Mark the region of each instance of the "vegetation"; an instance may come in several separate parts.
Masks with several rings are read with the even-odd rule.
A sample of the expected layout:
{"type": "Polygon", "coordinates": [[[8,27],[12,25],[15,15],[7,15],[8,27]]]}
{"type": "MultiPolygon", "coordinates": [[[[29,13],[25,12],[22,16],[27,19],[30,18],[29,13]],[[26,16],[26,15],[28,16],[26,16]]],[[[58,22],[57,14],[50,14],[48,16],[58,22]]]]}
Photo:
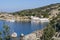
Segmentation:
{"type": "Polygon", "coordinates": [[[4,18],[4,16],[1,16],[0,18],[4,18]]]}
{"type": "Polygon", "coordinates": [[[56,27],[56,31],[60,31],[60,20],[58,23],[57,21],[56,27]]]}
{"type": "Polygon", "coordinates": [[[2,35],[1,37],[2,33],[0,31],[0,40],[2,40],[2,35]]]}
{"type": "Polygon", "coordinates": [[[60,14],[58,14],[56,18],[55,16],[50,22],[50,23],[53,27],[54,29],[55,27],[56,31],[60,31],[60,14]]]}
{"type": "Polygon", "coordinates": [[[55,30],[50,24],[48,27],[44,29],[43,36],[43,38],[41,39],[46,40],[51,40],[54,34],[55,34],[55,30]]]}
{"type": "MultiPolygon", "coordinates": [[[[46,6],[38,8],[33,9],[29,9],[20,11],[14,12],[13,15],[26,16],[36,16],[41,17],[42,14],[44,16],[42,17],[47,17],[48,18],[49,17],[49,13],[51,10],[55,10],[56,9],[60,7],[60,3],[56,3],[58,4],[53,4],[46,6]],[[57,7],[56,8],[56,6],[57,6],[57,7]]],[[[58,10],[59,10],[60,9],[58,9],[58,10]]]]}
{"type": "Polygon", "coordinates": [[[10,32],[9,31],[10,29],[8,25],[4,25],[3,27],[3,31],[2,29],[3,32],[0,32],[0,40],[10,40],[10,32]],[[1,36],[4,35],[3,37],[1,36]]]}
{"type": "MultiPolygon", "coordinates": [[[[16,12],[12,13],[13,15],[26,16],[36,16],[41,17],[41,15],[45,18],[49,18],[49,14],[51,10],[54,10],[60,7],[60,3],[56,3],[58,4],[53,4],[46,6],[38,8],[33,9],[29,9],[16,12]],[[56,8],[56,6],[57,6],[57,7],[56,8]]],[[[59,20],[60,16],[60,12],[57,16],[58,17],[53,17],[51,21],[50,19],[50,24],[45,28],[43,34],[44,32],[42,39],[47,40],[51,40],[56,31],[58,31],[56,32],[60,31],[60,18],[59,20]]],[[[0,32],[0,40],[4,40],[2,39],[6,40],[10,40],[10,32],[9,34],[10,29],[9,26],[5,25],[3,27],[3,32],[0,32]],[[3,33],[4,37],[2,38],[1,34],[2,35],[3,33]]],[[[57,10],[60,11],[60,9],[57,10]]],[[[3,17],[5,16],[0,16],[3,17]]],[[[11,13],[10,12],[10,14],[11,14],[11,13]]]]}
{"type": "Polygon", "coordinates": [[[60,30],[60,14],[58,14],[57,17],[53,17],[52,21],[51,19],[49,26],[48,24],[48,27],[45,28],[43,34],[42,39],[47,40],[52,40],[53,35],[54,37],[55,32],[59,32],[60,30]]]}

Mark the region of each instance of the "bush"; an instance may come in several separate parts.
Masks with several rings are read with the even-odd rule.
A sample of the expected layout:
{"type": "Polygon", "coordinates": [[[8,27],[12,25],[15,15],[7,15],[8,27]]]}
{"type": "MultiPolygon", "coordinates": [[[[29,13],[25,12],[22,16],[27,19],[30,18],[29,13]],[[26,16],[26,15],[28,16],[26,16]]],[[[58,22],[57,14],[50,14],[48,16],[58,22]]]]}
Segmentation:
{"type": "Polygon", "coordinates": [[[43,39],[46,40],[51,40],[54,34],[55,34],[55,30],[50,24],[46,29],[45,27],[43,34],[44,32],[43,37],[43,39]]]}

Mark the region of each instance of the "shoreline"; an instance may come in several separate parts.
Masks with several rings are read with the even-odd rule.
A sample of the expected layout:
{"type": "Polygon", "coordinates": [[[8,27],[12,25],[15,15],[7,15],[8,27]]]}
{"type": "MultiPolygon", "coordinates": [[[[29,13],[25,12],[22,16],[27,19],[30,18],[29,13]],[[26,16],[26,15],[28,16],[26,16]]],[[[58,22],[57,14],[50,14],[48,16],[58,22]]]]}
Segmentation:
{"type": "Polygon", "coordinates": [[[24,39],[27,40],[27,39],[34,40],[32,39],[36,40],[39,39],[40,40],[40,36],[41,38],[43,34],[43,29],[39,30],[33,32],[29,34],[24,36],[24,39]]]}
{"type": "Polygon", "coordinates": [[[9,21],[13,20],[16,21],[30,21],[30,19],[31,21],[30,16],[22,16],[9,14],[0,14],[0,20],[4,20],[9,21]]]}
{"type": "Polygon", "coordinates": [[[0,18],[0,20],[10,21],[11,20],[12,21],[13,20],[17,22],[22,21],[23,22],[27,22],[32,20],[30,19],[22,19],[24,18],[20,19],[10,19],[0,18]]]}

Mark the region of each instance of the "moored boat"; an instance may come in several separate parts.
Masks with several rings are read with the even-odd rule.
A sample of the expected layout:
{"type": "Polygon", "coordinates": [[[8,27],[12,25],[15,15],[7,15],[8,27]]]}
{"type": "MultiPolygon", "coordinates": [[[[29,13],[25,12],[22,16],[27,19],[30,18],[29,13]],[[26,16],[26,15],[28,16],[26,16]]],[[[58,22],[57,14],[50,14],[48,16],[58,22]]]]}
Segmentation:
{"type": "Polygon", "coordinates": [[[17,33],[15,32],[13,32],[11,36],[12,37],[17,37],[17,33]]]}

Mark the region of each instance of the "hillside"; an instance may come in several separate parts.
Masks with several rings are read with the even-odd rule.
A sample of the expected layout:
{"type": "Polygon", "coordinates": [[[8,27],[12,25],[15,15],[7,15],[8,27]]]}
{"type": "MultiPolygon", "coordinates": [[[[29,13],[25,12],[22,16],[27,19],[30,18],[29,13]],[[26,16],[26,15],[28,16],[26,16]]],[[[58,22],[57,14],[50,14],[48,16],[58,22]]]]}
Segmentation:
{"type": "Polygon", "coordinates": [[[36,16],[41,17],[42,14],[44,18],[45,17],[48,17],[48,15],[56,16],[54,15],[60,13],[60,3],[55,3],[57,4],[52,4],[42,7],[31,9],[24,10],[15,12],[14,11],[13,15],[17,15],[15,14],[22,16],[36,16]]]}

